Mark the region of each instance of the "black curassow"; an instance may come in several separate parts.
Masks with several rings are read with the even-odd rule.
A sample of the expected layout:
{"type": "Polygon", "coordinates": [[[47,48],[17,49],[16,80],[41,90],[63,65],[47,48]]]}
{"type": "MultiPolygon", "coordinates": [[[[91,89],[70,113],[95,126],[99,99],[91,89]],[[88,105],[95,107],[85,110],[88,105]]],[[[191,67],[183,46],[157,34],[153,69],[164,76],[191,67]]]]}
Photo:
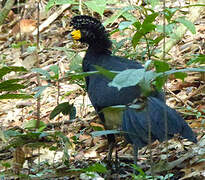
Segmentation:
{"type": "MultiPolygon", "coordinates": [[[[166,105],[162,93],[157,91],[147,98],[146,107],[140,111],[129,107],[121,111],[115,112],[111,111],[108,113],[102,110],[107,107],[118,105],[128,105],[141,96],[141,91],[139,86],[134,86],[123,88],[119,91],[117,88],[108,86],[110,80],[100,74],[93,74],[86,77],[86,81],[87,91],[92,104],[104,124],[106,129],[114,129],[121,128],[127,141],[132,144],[133,144],[135,152],[135,164],[136,162],[138,148],[146,146],[150,141],[152,142],[156,140],[163,141],[172,138],[175,134],[179,134],[183,137],[193,142],[197,142],[196,138],[192,130],[177,112],[166,105]],[[151,138],[148,136],[149,126],[147,118],[151,122],[150,127],[150,134],[151,138]],[[165,123],[165,113],[167,118],[167,123],[165,123]],[[167,124],[167,128],[165,128],[165,124],[167,124]]],[[[76,16],[71,20],[70,25],[75,29],[69,34],[73,39],[89,45],[83,60],[83,72],[96,71],[95,65],[100,66],[108,70],[115,71],[122,71],[128,69],[136,69],[143,68],[140,63],[116,56],[112,56],[109,49],[112,44],[109,38],[109,36],[101,22],[94,18],[86,15],[79,16],[76,16]]],[[[108,157],[110,160],[113,146],[115,139],[113,134],[107,136],[110,146],[110,151],[108,157]]]]}

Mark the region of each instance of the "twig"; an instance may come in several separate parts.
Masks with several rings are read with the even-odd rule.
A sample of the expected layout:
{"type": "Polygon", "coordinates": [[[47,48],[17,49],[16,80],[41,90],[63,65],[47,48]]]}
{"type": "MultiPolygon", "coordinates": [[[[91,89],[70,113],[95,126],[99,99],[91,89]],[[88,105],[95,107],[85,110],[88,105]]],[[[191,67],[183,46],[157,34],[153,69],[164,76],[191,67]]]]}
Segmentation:
{"type": "Polygon", "coordinates": [[[197,94],[203,89],[205,88],[205,85],[203,85],[198,88],[187,97],[183,100],[185,101],[189,100],[189,99],[197,94]]]}
{"type": "MultiPolygon", "coordinates": [[[[39,32],[41,32],[47,28],[50,24],[58,18],[58,16],[60,16],[65,10],[71,6],[70,4],[66,4],[62,6],[61,7],[58,11],[54,13],[45,21],[39,26],[39,32]]],[[[37,30],[36,30],[31,34],[36,35],[37,35],[37,30]]]]}
{"type": "Polygon", "coordinates": [[[188,105],[193,107],[193,103],[189,102],[191,101],[183,100],[180,98],[169,89],[165,87],[164,88],[178,100],[185,105],[188,106],[188,105]]]}

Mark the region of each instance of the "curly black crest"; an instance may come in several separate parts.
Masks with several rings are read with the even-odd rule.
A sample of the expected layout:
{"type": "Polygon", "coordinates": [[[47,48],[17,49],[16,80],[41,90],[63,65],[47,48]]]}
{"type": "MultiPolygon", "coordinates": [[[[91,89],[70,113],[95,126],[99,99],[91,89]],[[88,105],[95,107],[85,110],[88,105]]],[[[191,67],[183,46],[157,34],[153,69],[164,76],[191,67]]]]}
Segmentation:
{"type": "Polygon", "coordinates": [[[92,17],[85,15],[79,15],[81,16],[76,16],[71,20],[70,25],[73,26],[74,29],[82,31],[81,32],[82,36],[80,40],[81,42],[85,42],[97,50],[95,51],[102,51],[106,50],[110,48],[112,44],[110,40],[109,39],[109,35],[100,21],[92,17]]]}

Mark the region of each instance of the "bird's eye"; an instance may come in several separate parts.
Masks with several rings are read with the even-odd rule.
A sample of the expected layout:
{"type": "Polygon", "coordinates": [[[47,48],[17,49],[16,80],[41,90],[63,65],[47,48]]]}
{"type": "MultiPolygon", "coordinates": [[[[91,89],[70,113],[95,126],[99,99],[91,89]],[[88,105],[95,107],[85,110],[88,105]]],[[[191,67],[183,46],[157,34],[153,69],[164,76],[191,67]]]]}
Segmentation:
{"type": "Polygon", "coordinates": [[[80,30],[75,30],[71,32],[71,35],[74,40],[78,40],[81,39],[81,34],[80,30]]]}

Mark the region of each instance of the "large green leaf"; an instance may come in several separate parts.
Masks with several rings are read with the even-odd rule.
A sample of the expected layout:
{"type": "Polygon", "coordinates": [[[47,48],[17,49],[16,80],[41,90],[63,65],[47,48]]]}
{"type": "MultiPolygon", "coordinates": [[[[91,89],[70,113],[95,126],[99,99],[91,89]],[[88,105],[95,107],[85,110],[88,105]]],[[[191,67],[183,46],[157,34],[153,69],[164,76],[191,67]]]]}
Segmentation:
{"type": "Polygon", "coordinates": [[[196,34],[196,29],[194,24],[190,21],[186,19],[184,18],[186,17],[180,17],[176,19],[176,21],[181,23],[182,24],[191,32],[193,33],[191,34],[196,34]]]}
{"type": "Polygon", "coordinates": [[[69,70],[71,71],[78,72],[82,72],[82,59],[83,61],[82,57],[77,54],[70,53],[68,56],[70,57],[68,58],[72,60],[70,61],[69,70]],[[75,58],[72,58],[73,56],[75,58]],[[72,54],[72,57],[71,56],[72,54]]]}
{"type": "Polygon", "coordinates": [[[118,89],[119,90],[123,88],[124,87],[133,86],[137,84],[144,78],[145,70],[146,69],[127,69],[129,70],[125,70],[116,75],[112,82],[109,83],[109,86],[117,87],[118,89]]]}
{"type": "Polygon", "coordinates": [[[35,95],[34,94],[34,98],[38,98],[43,92],[46,88],[50,86],[51,85],[46,85],[48,86],[39,86],[33,89],[33,91],[37,91],[35,95]]]}
{"type": "Polygon", "coordinates": [[[134,23],[131,21],[124,21],[120,23],[118,28],[120,29],[118,30],[123,30],[127,28],[134,23]]]}
{"type": "Polygon", "coordinates": [[[156,12],[151,14],[147,16],[146,16],[145,20],[143,22],[142,27],[146,25],[147,24],[151,24],[154,20],[155,22],[156,17],[160,14],[156,12]]]}
{"type": "Polygon", "coordinates": [[[170,68],[168,63],[164,61],[155,60],[154,63],[155,69],[156,67],[156,72],[160,73],[158,72],[164,72],[169,70],[170,68]]]}
{"type": "Polygon", "coordinates": [[[89,72],[75,73],[67,72],[66,75],[67,77],[73,80],[81,80],[86,77],[94,74],[99,74],[99,71],[91,71],[89,72]]]}
{"type": "Polygon", "coordinates": [[[135,48],[138,43],[143,36],[144,34],[139,31],[137,31],[134,35],[132,39],[132,44],[134,48],[135,48]]]}
{"type": "Polygon", "coordinates": [[[192,64],[193,63],[205,64],[205,55],[203,54],[196,54],[192,55],[195,56],[189,60],[187,64],[188,65],[192,64]]]}
{"type": "Polygon", "coordinates": [[[148,0],[150,1],[148,1],[147,0],[148,4],[149,2],[152,7],[153,8],[161,2],[158,0],[148,0]]]}
{"type": "MultiPolygon", "coordinates": [[[[27,121],[27,122],[23,124],[23,127],[26,129],[35,129],[37,124],[37,120],[31,120],[27,121]]],[[[46,128],[46,124],[42,121],[40,121],[39,128],[43,128],[42,127],[46,128]]]]}
{"type": "Polygon", "coordinates": [[[4,95],[0,95],[0,99],[26,99],[33,98],[33,96],[25,94],[2,94],[4,95]]]}
{"type": "Polygon", "coordinates": [[[175,69],[161,73],[158,73],[158,77],[166,76],[169,75],[174,74],[180,72],[205,72],[205,68],[185,68],[187,69],[183,69],[175,70],[175,69]]]}
{"type": "Polygon", "coordinates": [[[156,78],[157,77],[157,73],[153,71],[145,71],[143,81],[142,79],[139,83],[140,89],[141,87],[141,91],[143,95],[143,96],[147,97],[153,92],[152,83],[156,78]]]}
{"type": "Polygon", "coordinates": [[[164,12],[165,16],[165,17],[170,24],[171,19],[175,13],[176,12],[180,9],[179,8],[175,8],[171,7],[173,8],[166,8],[164,12]]]}
{"type": "MultiPolygon", "coordinates": [[[[169,25],[168,23],[165,27],[165,34],[168,36],[171,36],[173,34],[176,27],[176,23],[171,23],[169,25]]],[[[159,33],[163,33],[164,31],[164,26],[162,25],[156,25],[156,31],[161,32],[159,33]]]]}
{"type": "Polygon", "coordinates": [[[133,22],[137,21],[136,17],[132,14],[134,13],[131,13],[128,11],[129,9],[127,11],[123,12],[122,16],[127,20],[133,22]]]}
{"type": "Polygon", "coordinates": [[[103,16],[104,11],[106,8],[107,1],[105,0],[93,0],[91,1],[84,1],[83,3],[91,10],[100,14],[101,16],[102,18],[103,16]]]}
{"type": "Polygon", "coordinates": [[[33,67],[32,72],[34,72],[38,73],[46,77],[46,79],[49,79],[50,81],[51,77],[48,71],[44,70],[40,68],[34,68],[33,67]]]}
{"type": "Polygon", "coordinates": [[[111,80],[116,76],[116,73],[110,71],[103,68],[99,66],[95,65],[95,67],[99,72],[99,73],[103,75],[107,78],[111,80]]]}
{"type": "Polygon", "coordinates": [[[51,77],[52,79],[57,80],[59,79],[59,66],[57,65],[53,65],[52,67],[51,65],[49,69],[54,73],[54,76],[51,77]]]}
{"type": "Polygon", "coordinates": [[[117,11],[115,11],[115,13],[104,22],[103,25],[106,26],[109,24],[113,24],[118,18],[129,10],[135,9],[131,6],[128,7],[126,7],[117,11]]]}
{"type": "Polygon", "coordinates": [[[156,25],[149,23],[145,24],[142,26],[142,27],[141,31],[143,35],[144,35],[152,31],[156,28],[156,25]]]}
{"type": "Polygon", "coordinates": [[[62,103],[55,107],[53,111],[52,111],[50,115],[50,119],[52,119],[58,115],[58,114],[62,113],[63,115],[67,115],[69,114],[71,119],[75,118],[76,110],[74,106],[69,104],[69,102],[66,102],[62,103]]]}
{"type": "MultiPolygon", "coordinates": [[[[100,173],[107,173],[107,170],[105,166],[99,163],[94,163],[96,164],[93,164],[88,167],[83,169],[83,171],[88,172],[94,172],[97,173],[95,172],[100,173]]],[[[93,179],[97,179],[99,178],[95,178],[93,179]]]]}
{"type": "Polygon", "coordinates": [[[11,80],[7,80],[0,83],[0,91],[15,91],[20,89],[24,89],[25,87],[24,85],[20,84],[16,84],[16,82],[18,82],[22,80],[23,79],[9,79],[11,80]]]}
{"type": "Polygon", "coordinates": [[[27,71],[24,67],[12,66],[4,66],[6,67],[2,67],[0,70],[0,78],[1,80],[3,76],[13,71],[16,72],[27,72],[27,71]]]}
{"type": "Polygon", "coordinates": [[[74,0],[49,0],[46,6],[46,9],[47,11],[54,6],[57,5],[72,4],[77,4],[79,3],[74,0]]]}
{"type": "Polygon", "coordinates": [[[187,76],[187,73],[183,72],[176,72],[178,73],[174,73],[174,75],[176,79],[180,79],[184,81],[184,80],[187,76]]]}

